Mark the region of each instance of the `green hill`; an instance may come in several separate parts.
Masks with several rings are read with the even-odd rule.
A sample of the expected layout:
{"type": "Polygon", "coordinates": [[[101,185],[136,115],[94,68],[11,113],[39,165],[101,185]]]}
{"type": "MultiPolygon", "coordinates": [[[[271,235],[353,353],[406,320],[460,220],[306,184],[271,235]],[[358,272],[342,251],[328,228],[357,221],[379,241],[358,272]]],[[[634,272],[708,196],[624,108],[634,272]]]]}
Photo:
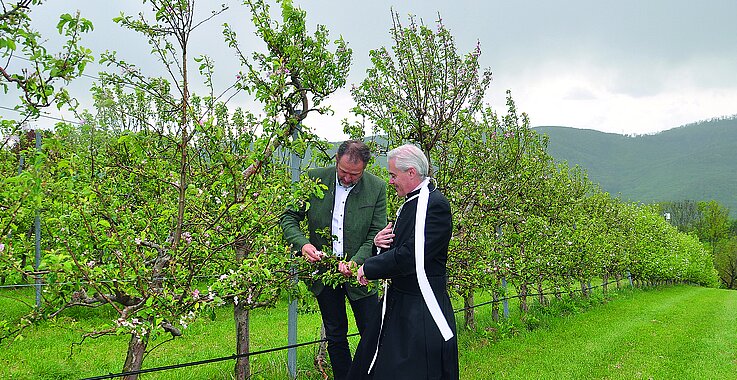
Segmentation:
{"type": "Polygon", "coordinates": [[[536,132],[549,136],[548,152],[557,160],[567,162],[571,166],[578,165],[585,169],[593,182],[600,184],[603,190],[627,200],[648,203],[663,201],[693,200],[698,201],[713,199],[730,208],[731,217],[737,217],[737,116],[690,124],[651,135],[629,136],[563,127],[535,127],[536,132]]]}

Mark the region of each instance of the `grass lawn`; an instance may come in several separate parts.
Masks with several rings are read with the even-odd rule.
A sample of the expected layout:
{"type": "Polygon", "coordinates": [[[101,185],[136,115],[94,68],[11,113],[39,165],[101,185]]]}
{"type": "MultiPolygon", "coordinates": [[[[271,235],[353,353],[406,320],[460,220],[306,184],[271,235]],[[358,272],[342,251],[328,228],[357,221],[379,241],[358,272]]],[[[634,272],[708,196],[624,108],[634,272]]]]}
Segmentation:
{"type": "MultiPolygon", "coordinates": [[[[490,305],[477,310],[478,331],[459,330],[461,379],[737,379],[737,292],[689,286],[675,286],[648,290],[622,291],[614,294],[607,302],[583,311],[555,317],[544,311],[533,312],[536,330],[526,331],[514,312],[510,323],[492,324],[490,305]]],[[[119,372],[125,356],[127,336],[88,339],[81,345],[72,345],[80,341],[81,332],[95,324],[115,317],[111,312],[82,310],[26,331],[22,340],[1,343],[0,379],[75,379],[119,372]]],[[[184,335],[153,350],[144,361],[144,368],[170,365],[233,355],[234,337],[231,307],[219,309],[215,322],[203,319],[191,325],[184,335]]],[[[277,308],[255,312],[252,318],[252,352],[286,345],[287,327],[287,304],[280,304],[277,308]]],[[[139,379],[231,379],[234,362],[227,361],[142,375],[139,379]]],[[[253,379],[286,379],[286,350],[252,357],[253,379]]],[[[32,290],[4,290],[0,291],[0,320],[16,315],[24,309],[15,299],[33,300],[32,290]]],[[[317,345],[298,348],[298,379],[322,379],[312,364],[317,345]]],[[[299,343],[319,339],[319,314],[299,315],[299,343]]],[[[463,316],[460,312],[455,318],[461,323],[463,316]]],[[[354,349],[358,338],[352,338],[351,344],[354,349]]]]}
{"type": "Polygon", "coordinates": [[[737,379],[737,292],[725,290],[685,286],[674,286],[645,291],[623,292],[612,300],[582,313],[549,319],[545,327],[492,343],[484,339],[466,340],[460,356],[464,379],[737,379]]]}

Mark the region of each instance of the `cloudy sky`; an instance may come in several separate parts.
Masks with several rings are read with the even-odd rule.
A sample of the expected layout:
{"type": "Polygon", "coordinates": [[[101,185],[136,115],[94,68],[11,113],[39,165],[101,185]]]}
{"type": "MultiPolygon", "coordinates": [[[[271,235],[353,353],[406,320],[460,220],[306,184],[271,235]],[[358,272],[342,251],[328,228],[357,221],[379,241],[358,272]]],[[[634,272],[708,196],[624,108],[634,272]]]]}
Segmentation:
{"type": "MultiPolygon", "coordinates": [[[[647,134],[710,118],[737,114],[737,8],[735,0],[624,0],[604,2],[586,0],[566,1],[490,0],[486,1],[392,0],[353,1],[341,0],[294,0],[295,4],[306,10],[312,30],[315,24],[325,24],[333,36],[342,35],[355,53],[348,86],[330,99],[336,115],[311,119],[311,124],[321,136],[332,140],[344,138],[339,120],[352,117],[348,111],[353,103],[347,88],[362,81],[369,63],[368,51],[383,46],[390,47],[391,8],[403,16],[414,14],[427,25],[435,25],[439,13],[455,38],[460,53],[470,52],[479,40],[482,50],[481,65],[494,73],[486,101],[503,113],[505,91],[510,89],[519,109],[529,114],[533,126],[554,125],[591,129],[620,134],[647,134]]],[[[50,0],[31,15],[39,27],[53,41],[53,28],[59,13],[78,10],[95,24],[95,29],[83,42],[97,54],[105,50],[117,50],[119,57],[154,71],[156,66],[144,41],[114,24],[111,19],[122,11],[133,13],[145,8],[139,1],[50,0]]],[[[257,40],[244,38],[253,31],[246,9],[236,1],[229,1],[230,9],[203,28],[195,38],[193,50],[212,56],[215,60],[219,80],[223,83],[230,81],[238,70],[231,51],[223,44],[219,26],[225,22],[239,27],[247,50],[261,49],[257,40]]],[[[83,100],[93,79],[84,77],[72,86],[76,94],[83,100]]],[[[204,15],[222,2],[213,0],[198,2],[198,10],[204,15]]],[[[0,94],[1,104],[12,104],[10,96],[0,94]]],[[[94,76],[99,68],[92,66],[86,73],[94,76]]]]}

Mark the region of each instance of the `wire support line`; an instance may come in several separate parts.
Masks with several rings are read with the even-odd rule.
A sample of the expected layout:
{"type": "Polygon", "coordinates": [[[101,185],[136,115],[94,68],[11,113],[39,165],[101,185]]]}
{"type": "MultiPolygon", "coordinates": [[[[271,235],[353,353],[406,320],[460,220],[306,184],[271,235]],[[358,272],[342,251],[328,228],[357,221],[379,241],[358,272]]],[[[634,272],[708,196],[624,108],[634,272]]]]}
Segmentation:
{"type": "MultiPolygon", "coordinates": [[[[29,284],[22,284],[0,285],[0,289],[16,288],[20,288],[35,287],[39,285],[43,286],[72,285],[76,284],[83,285],[89,285],[93,283],[89,281],[75,281],[73,282],[67,282],[47,283],[37,284],[33,283],[29,284]]],[[[133,282],[137,280],[106,280],[94,282],[97,283],[124,283],[133,282]]],[[[194,276],[193,279],[207,279],[218,278],[221,276],[215,275],[211,275],[209,276],[194,276]]],[[[172,278],[164,277],[163,276],[162,280],[172,280],[172,278]]]]}
{"type": "MultiPolygon", "coordinates": [[[[75,124],[79,125],[83,125],[84,124],[78,121],[70,120],[59,117],[53,116],[45,111],[41,111],[39,115],[39,117],[52,120],[58,121],[75,124]]],[[[23,111],[18,109],[2,106],[0,106],[0,109],[16,112],[22,114],[23,114],[23,111]]]]}
{"type": "MultiPolygon", "coordinates": [[[[325,342],[327,342],[327,338],[315,341],[299,343],[285,346],[241,354],[235,354],[225,357],[215,358],[192,362],[178,364],[151,368],[119,373],[96,376],[80,379],[83,380],[95,380],[110,379],[127,376],[136,375],[167,370],[176,369],[207,364],[246,357],[278,351],[293,348],[325,342]]],[[[346,336],[350,337],[358,335],[358,333],[354,333],[346,336]]]]}

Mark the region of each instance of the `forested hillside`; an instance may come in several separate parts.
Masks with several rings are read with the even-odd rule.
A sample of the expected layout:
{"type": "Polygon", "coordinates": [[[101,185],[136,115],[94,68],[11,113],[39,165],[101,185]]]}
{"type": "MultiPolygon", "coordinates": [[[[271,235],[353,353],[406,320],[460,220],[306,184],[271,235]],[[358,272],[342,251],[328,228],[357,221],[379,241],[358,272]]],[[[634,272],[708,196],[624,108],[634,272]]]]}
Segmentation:
{"type": "Polygon", "coordinates": [[[613,195],[620,194],[623,199],[647,203],[664,201],[693,200],[699,201],[713,199],[730,208],[731,217],[737,216],[737,117],[733,117],[690,124],[652,135],[630,136],[564,127],[536,127],[538,132],[549,136],[548,152],[558,160],[585,168],[591,180],[613,195]]]}

